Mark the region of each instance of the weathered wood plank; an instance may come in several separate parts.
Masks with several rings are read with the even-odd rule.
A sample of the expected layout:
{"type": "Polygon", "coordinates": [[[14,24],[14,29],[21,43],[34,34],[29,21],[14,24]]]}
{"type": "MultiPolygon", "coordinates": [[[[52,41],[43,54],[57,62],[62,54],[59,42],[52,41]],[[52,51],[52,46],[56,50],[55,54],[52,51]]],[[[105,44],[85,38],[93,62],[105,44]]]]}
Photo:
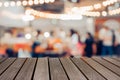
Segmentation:
{"type": "Polygon", "coordinates": [[[118,58],[117,58],[120,62],[120,57],[118,58]]]}
{"type": "Polygon", "coordinates": [[[4,62],[0,64],[0,75],[12,64],[15,60],[15,58],[8,58],[8,59],[4,61],[4,62]]]}
{"type": "Polygon", "coordinates": [[[109,70],[101,65],[95,61],[89,58],[81,58],[92,67],[103,76],[107,79],[110,80],[120,80],[120,76],[118,76],[114,73],[109,70]]]}
{"type": "Polygon", "coordinates": [[[120,76],[120,68],[119,68],[116,66],[103,59],[99,57],[93,57],[93,59],[102,65],[109,69],[115,73],[120,76]]]}
{"type": "Polygon", "coordinates": [[[7,59],[8,58],[0,58],[0,64],[7,59]]]}
{"type": "Polygon", "coordinates": [[[68,80],[67,75],[66,75],[62,66],[58,58],[49,58],[49,62],[50,66],[49,64],[50,68],[51,80],[68,80]]]}
{"type": "Polygon", "coordinates": [[[104,57],[103,59],[107,60],[108,61],[117,66],[120,67],[120,61],[115,60],[109,57],[104,57]]]}
{"type": "Polygon", "coordinates": [[[20,58],[16,60],[4,73],[0,76],[0,80],[13,80],[22,66],[26,59],[22,59],[20,58]]]}
{"type": "Polygon", "coordinates": [[[85,77],[79,70],[72,62],[69,58],[62,58],[60,59],[63,66],[66,71],[66,73],[67,73],[70,80],[87,80],[85,77]]]}
{"type": "Polygon", "coordinates": [[[32,78],[32,76],[36,62],[37,59],[35,58],[28,58],[25,63],[16,77],[15,80],[31,80],[32,78]]]}
{"type": "Polygon", "coordinates": [[[92,68],[86,63],[82,60],[77,58],[71,58],[71,59],[76,65],[84,74],[88,79],[89,80],[107,80],[103,77],[92,68]]]}
{"type": "Polygon", "coordinates": [[[120,58],[118,57],[116,58],[112,58],[118,61],[120,61],[120,58]]]}
{"type": "Polygon", "coordinates": [[[39,58],[37,62],[37,64],[34,76],[34,80],[49,80],[49,75],[48,62],[48,58],[39,58]]]}

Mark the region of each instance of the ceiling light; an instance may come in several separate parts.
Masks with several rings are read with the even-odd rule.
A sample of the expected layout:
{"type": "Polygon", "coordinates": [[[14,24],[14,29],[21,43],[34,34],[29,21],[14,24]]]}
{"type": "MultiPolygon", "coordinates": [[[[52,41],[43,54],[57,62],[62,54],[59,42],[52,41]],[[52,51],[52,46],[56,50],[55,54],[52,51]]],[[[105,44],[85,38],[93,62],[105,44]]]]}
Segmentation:
{"type": "Polygon", "coordinates": [[[97,9],[101,8],[101,4],[96,4],[95,3],[94,8],[97,9]]]}
{"type": "Polygon", "coordinates": [[[48,38],[50,35],[50,33],[49,32],[45,32],[44,35],[44,37],[48,38]]]}
{"type": "Polygon", "coordinates": [[[24,6],[26,6],[28,4],[27,1],[23,1],[22,4],[24,6]]]}
{"type": "Polygon", "coordinates": [[[45,3],[49,3],[49,0],[45,0],[45,3]]]}
{"type": "Polygon", "coordinates": [[[25,15],[22,17],[23,21],[31,21],[35,19],[36,18],[32,15],[25,15]]]}
{"type": "Polygon", "coordinates": [[[9,2],[5,2],[4,5],[6,7],[10,6],[9,5],[9,2]]]}
{"type": "Polygon", "coordinates": [[[2,2],[0,2],[0,8],[2,6],[2,2]]]}
{"type": "Polygon", "coordinates": [[[29,1],[28,2],[29,5],[33,5],[33,1],[31,0],[29,1]]]}
{"type": "Polygon", "coordinates": [[[34,4],[39,4],[39,1],[38,0],[34,0],[34,4]]]}
{"type": "Polygon", "coordinates": [[[15,6],[15,2],[13,1],[11,1],[10,4],[10,6],[13,6],[11,7],[15,6]]]}
{"type": "Polygon", "coordinates": [[[102,14],[102,16],[107,16],[107,12],[105,11],[103,11],[102,14]]]}
{"type": "Polygon", "coordinates": [[[21,6],[22,2],[21,1],[17,1],[16,4],[17,6],[21,6]]]}
{"type": "Polygon", "coordinates": [[[55,2],[55,0],[50,0],[51,3],[55,2]]]}
{"type": "Polygon", "coordinates": [[[26,39],[31,39],[32,38],[31,34],[27,33],[25,36],[26,39]]]}
{"type": "Polygon", "coordinates": [[[40,4],[44,4],[44,0],[39,0],[40,4]]]}

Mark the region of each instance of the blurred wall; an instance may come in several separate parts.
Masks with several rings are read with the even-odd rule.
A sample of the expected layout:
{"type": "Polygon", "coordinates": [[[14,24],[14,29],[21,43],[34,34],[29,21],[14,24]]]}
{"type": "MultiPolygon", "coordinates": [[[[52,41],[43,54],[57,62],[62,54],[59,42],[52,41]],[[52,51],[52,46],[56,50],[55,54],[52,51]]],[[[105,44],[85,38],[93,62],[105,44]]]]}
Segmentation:
{"type": "MultiPolygon", "coordinates": [[[[31,26],[35,28],[36,29],[40,29],[44,31],[48,31],[52,29],[57,28],[59,27],[64,29],[65,30],[69,30],[67,29],[73,28],[80,32],[80,33],[84,33],[88,31],[94,34],[94,20],[91,18],[85,18],[85,17],[81,20],[64,20],[48,19],[39,19],[32,21],[31,22],[31,26]]],[[[4,8],[6,7],[1,7],[0,10],[0,25],[7,27],[24,27],[29,26],[29,22],[23,21],[22,18],[24,15],[24,7],[10,7],[4,8]]]]}
{"type": "Polygon", "coordinates": [[[94,19],[90,18],[84,18],[81,20],[62,20],[48,19],[42,19],[36,20],[32,22],[32,26],[37,29],[40,29],[44,31],[53,30],[55,28],[61,28],[67,31],[67,30],[72,28],[77,30],[78,31],[82,33],[91,32],[93,35],[95,30],[93,29],[95,29],[94,26],[94,19]]]}
{"type": "Polygon", "coordinates": [[[15,26],[20,27],[28,25],[26,23],[26,21],[25,23],[22,19],[23,14],[24,16],[24,8],[23,7],[19,7],[15,6],[17,7],[0,7],[0,25],[10,27],[17,27],[15,26]]]}

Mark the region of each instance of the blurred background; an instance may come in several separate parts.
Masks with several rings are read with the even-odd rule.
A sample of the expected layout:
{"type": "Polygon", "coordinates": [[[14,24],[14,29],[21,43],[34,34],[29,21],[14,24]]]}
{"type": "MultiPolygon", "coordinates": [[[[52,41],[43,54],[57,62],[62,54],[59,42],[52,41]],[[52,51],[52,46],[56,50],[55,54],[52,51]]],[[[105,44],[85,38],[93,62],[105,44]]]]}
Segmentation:
{"type": "Polygon", "coordinates": [[[18,57],[22,58],[27,57],[80,57],[85,56],[89,57],[96,56],[115,56],[119,57],[120,55],[120,0],[0,0],[0,57],[18,57]]]}

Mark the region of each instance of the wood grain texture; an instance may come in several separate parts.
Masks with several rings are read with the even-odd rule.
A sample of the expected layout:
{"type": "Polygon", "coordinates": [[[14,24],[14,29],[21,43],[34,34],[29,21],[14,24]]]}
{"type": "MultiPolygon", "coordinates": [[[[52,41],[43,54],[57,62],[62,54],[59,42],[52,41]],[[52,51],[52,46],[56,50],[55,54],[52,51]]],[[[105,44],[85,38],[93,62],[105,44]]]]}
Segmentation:
{"type": "Polygon", "coordinates": [[[51,80],[68,80],[68,79],[61,64],[58,58],[50,58],[49,61],[50,66],[50,70],[51,80]]]}
{"type": "Polygon", "coordinates": [[[120,57],[116,57],[118,58],[112,58],[118,61],[120,61],[120,57]]]}
{"type": "MultiPolygon", "coordinates": [[[[26,59],[18,58],[9,58],[5,60],[3,59],[2,63],[0,65],[0,80],[120,80],[120,73],[119,60],[116,60],[119,58],[112,59],[114,58],[104,58],[96,57],[90,58],[84,57],[80,59],[80,58],[45,58],[25,58],[26,59]]],[[[2,59],[1,57],[0,61],[2,59]]]]}
{"type": "Polygon", "coordinates": [[[115,58],[120,61],[120,57],[119,58],[115,58]]]}
{"type": "Polygon", "coordinates": [[[36,58],[28,58],[25,63],[16,77],[15,80],[31,80],[32,78],[32,76],[34,69],[36,61],[36,58]]]}
{"type": "Polygon", "coordinates": [[[120,61],[115,60],[109,57],[106,57],[102,58],[114,64],[119,67],[120,67],[120,61]]]}
{"type": "Polygon", "coordinates": [[[60,61],[61,59],[61,63],[62,63],[64,68],[65,68],[66,73],[67,73],[70,80],[87,80],[85,77],[79,70],[72,62],[69,58],[61,58],[60,61]]]}
{"type": "Polygon", "coordinates": [[[4,73],[0,76],[0,80],[13,80],[22,66],[26,59],[17,59],[4,73]]]}
{"type": "Polygon", "coordinates": [[[5,58],[0,58],[0,64],[7,59],[5,58]]]}
{"type": "Polygon", "coordinates": [[[8,58],[8,59],[4,61],[4,62],[0,64],[0,75],[12,64],[15,60],[15,58],[8,58]]]}
{"type": "Polygon", "coordinates": [[[34,76],[34,80],[49,80],[49,75],[48,62],[48,58],[39,58],[37,62],[37,63],[34,76]]]}
{"type": "Polygon", "coordinates": [[[115,73],[120,76],[120,68],[116,66],[115,65],[110,63],[103,59],[99,57],[93,57],[93,59],[102,65],[109,69],[115,73]]]}
{"type": "Polygon", "coordinates": [[[89,58],[81,58],[92,67],[98,72],[106,78],[106,79],[111,80],[120,80],[120,76],[117,75],[112,72],[98,63],[95,61],[89,58]]]}
{"type": "Polygon", "coordinates": [[[71,59],[76,65],[85,75],[88,79],[89,80],[105,80],[105,78],[103,77],[92,68],[82,60],[78,58],[71,58],[71,59]]]}

